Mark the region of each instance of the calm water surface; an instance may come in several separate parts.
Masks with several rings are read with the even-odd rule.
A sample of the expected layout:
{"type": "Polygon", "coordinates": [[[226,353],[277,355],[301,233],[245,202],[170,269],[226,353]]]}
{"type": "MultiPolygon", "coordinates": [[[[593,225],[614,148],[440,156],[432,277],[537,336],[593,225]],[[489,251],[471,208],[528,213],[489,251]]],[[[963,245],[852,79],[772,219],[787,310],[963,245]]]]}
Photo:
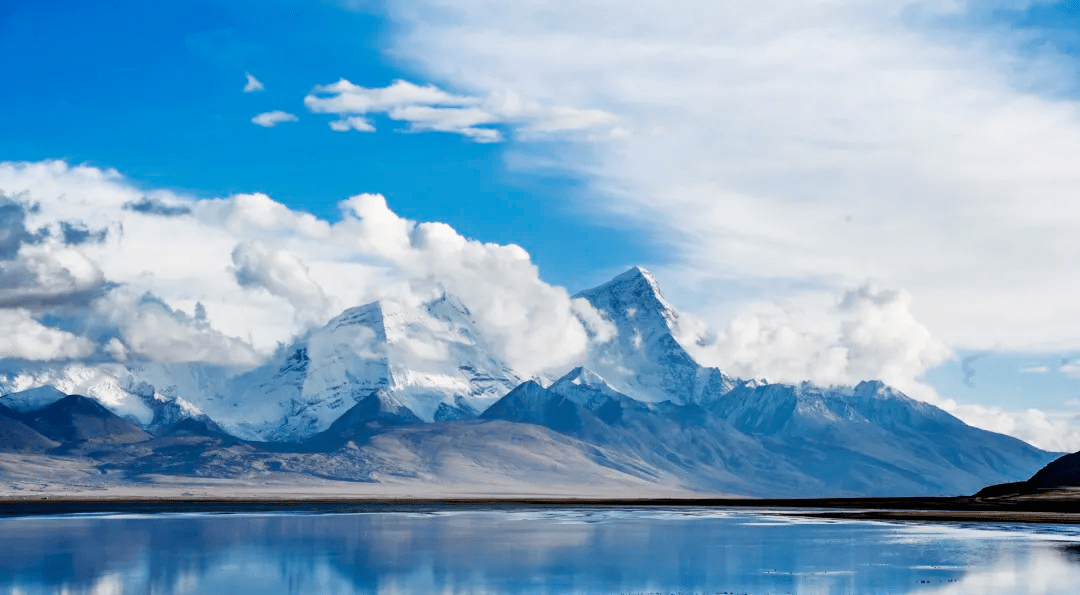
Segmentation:
{"type": "Polygon", "coordinates": [[[616,595],[637,593],[854,594],[888,593],[965,594],[1080,594],[1080,531],[1066,526],[978,526],[815,521],[768,514],[690,510],[619,510],[461,510],[445,512],[379,512],[355,514],[83,515],[0,519],[0,593],[180,594],[531,593],[616,595]]]}

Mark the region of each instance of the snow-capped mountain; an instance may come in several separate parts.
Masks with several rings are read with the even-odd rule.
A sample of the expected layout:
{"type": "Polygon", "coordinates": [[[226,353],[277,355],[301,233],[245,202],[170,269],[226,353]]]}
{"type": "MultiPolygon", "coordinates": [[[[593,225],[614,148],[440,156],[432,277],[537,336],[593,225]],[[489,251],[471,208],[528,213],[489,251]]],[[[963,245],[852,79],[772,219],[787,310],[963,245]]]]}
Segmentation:
{"type": "Polygon", "coordinates": [[[341,415],[374,391],[383,391],[424,421],[474,417],[521,381],[511,369],[490,354],[467,309],[452,296],[443,296],[416,309],[384,300],[348,310],[279,351],[273,362],[231,379],[228,389],[218,394],[198,394],[192,403],[228,430],[243,438],[270,441],[299,440],[325,430],[341,415]]]}
{"type": "MultiPolygon", "coordinates": [[[[383,301],[352,308],[279,349],[266,364],[249,370],[204,364],[126,363],[19,367],[19,362],[0,362],[0,404],[21,412],[38,410],[69,394],[84,394],[159,437],[177,430],[218,438],[229,434],[254,443],[243,448],[318,453],[323,467],[343,453],[389,432],[408,437],[420,431],[433,445],[460,438],[476,447],[475,435],[500,435],[495,451],[514,443],[513,428],[525,422],[573,439],[573,450],[590,462],[639,481],[675,483],[679,489],[763,496],[941,495],[971,493],[986,485],[1024,479],[1055,457],[1013,438],[973,428],[934,406],[914,400],[879,382],[864,382],[852,388],[773,384],[732,379],[718,369],[699,365],[678,342],[679,320],[647,270],[635,268],[598,287],[578,293],[617,329],[614,337],[593,338],[582,364],[548,386],[521,378],[494,353],[463,304],[450,295],[417,306],[383,301]],[[448,432],[441,442],[430,435],[441,428],[448,432]]],[[[146,456],[138,468],[155,469],[154,456],[146,456]]],[[[497,459],[498,454],[473,452],[479,461],[497,459]]],[[[433,460],[417,450],[417,460],[433,460]]]]}
{"type": "Polygon", "coordinates": [[[684,404],[701,402],[719,397],[733,388],[737,383],[717,369],[700,366],[675,338],[679,316],[663,297],[655,280],[645,269],[635,267],[602,285],[579,293],[574,297],[585,298],[617,328],[617,337],[604,343],[594,342],[589,351],[587,365],[620,392],[638,400],[648,402],[671,401],[684,404]]]}
{"type": "Polygon", "coordinates": [[[0,402],[23,409],[45,406],[69,393],[90,396],[121,415],[134,419],[148,428],[176,422],[180,418],[206,416],[239,438],[262,441],[297,441],[324,431],[342,414],[375,390],[383,390],[425,422],[474,417],[522,381],[516,373],[490,353],[467,308],[452,296],[447,295],[416,307],[385,301],[352,308],[282,348],[265,365],[248,370],[203,364],[162,364],[136,361],[127,365],[71,366],[17,371],[18,387],[31,386],[0,397],[0,402]]]}

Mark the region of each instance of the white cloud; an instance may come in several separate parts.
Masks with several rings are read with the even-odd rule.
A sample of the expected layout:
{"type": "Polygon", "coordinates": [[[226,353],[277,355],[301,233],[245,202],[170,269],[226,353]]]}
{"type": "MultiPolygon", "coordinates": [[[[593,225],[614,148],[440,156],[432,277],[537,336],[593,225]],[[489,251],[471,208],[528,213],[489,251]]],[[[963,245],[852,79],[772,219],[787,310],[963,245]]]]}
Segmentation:
{"type": "Polygon", "coordinates": [[[1017,437],[1045,450],[1061,452],[1073,452],[1080,451],[1080,415],[1073,411],[1048,411],[1032,408],[1017,410],[1005,410],[999,407],[970,404],[962,404],[946,403],[944,408],[970,425],[1017,437]]]}
{"type": "Polygon", "coordinates": [[[118,330],[121,338],[111,338],[104,349],[120,360],[136,358],[165,363],[198,362],[226,365],[251,366],[259,363],[260,357],[249,344],[235,337],[228,337],[198,320],[172,308],[162,300],[149,295],[141,295],[129,288],[117,288],[93,304],[94,323],[107,322],[110,327],[118,330]]]}
{"type": "Polygon", "coordinates": [[[345,79],[340,79],[338,82],[326,85],[318,85],[305,97],[304,102],[308,109],[314,113],[358,114],[377,113],[384,113],[396,107],[414,105],[441,106],[465,106],[480,103],[476,99],[447,93],[432,85],[418,86],[407,81],[399,80],[384,88],[367,88],[356,85],[345,79]]]}
{"type": "Polygon", "coordinates": [[[526,251],[518,246],[482,243],[464,238],[444,223],[417,223],[400,218],[389,210],[382,195],[362,194],[341,203],[345,219],[335,227],[359,253],[388,265],[391,277],[409,286],[409,299],[418,299],[442,289],[461,299],[497,352],[523,376],[531,376],[552,369],[566,369],[580,362],[586,348],[587,334],[576,313],[586,306],[572,303],[565,289],[544,283],[526,251]]]}
{"type": "Polygon", "coordinates": [[[409,131],[417,132],[432,131],[457,133],[479,142],[497,142],[503,138],[497,129],[489,128],[481,128],[477,126],[500,123],[499,117],[480,108],[444,108],[414,105],[394,108],[387,113],[391,119],[410,122],[409,131]]]}
{"type": "Polygon", "coordinates": [[[953,354],[910,313],[911,297],[906,292],[886,290],[872,283],[831,298],[824,294],[806,295],[792,303],[781,305],[762,303],[754,304],[735,317],[723,332],[711,333],[705,321],[685,314],[680,320],[680,340],[699,362],[720,367],[730,374],[745,378],[766,378],[771,381],[795,383],[807,380],[823,385],[853,384],[863,380],[882,380],[918,398],[940,403],[941,399],[932,388],[919,380],[924,371],[948,360],[953,354]]]}
{"type": "Polygon", "coordinates": [[[310,323],[318,322],[333,314],[330,310],[330,303],[321,286],[311,278],[308,267],[297,257],[283,250],[273,250],[260,241],[244,241],[234,249],[231,256],[235,266],[234,273],[237,282],[243,287],[264,289],[271,294],[283,297],[291,304],[299,317],[310,323]]]}
{"type": "Polygon", "coordinates": [[[618,120],[609,113],[596,109],[585,110],[562,106],[550,107],[525,100],[515,93],[504,91],[491,93],[485,98],[451,94],[432,85],[420,86],[401,79],[384,88],[364,88],[341,78],[337,83],[316,86],[305,98],[305,104],[311,112],[338,114],[342,119],[329,122],[331,129],[342,132],[350,130],[373,131],[375,126],[363,115],[384,114],[392,120],[407,122],[409,133],[434,131],[460,134],[478,142],[497,142],[503,140],[502,134],[495,126],[508,125],[518,130],[522,138],[564,132],[607,129],[609,139],[625,136],[626,130],[613,125],[618,120]]]}
{"type": "Polygon", "coordinates": [[[54,241],[50,241],[40,244],[24,244],[19,248],[17,256],[11,260],[0,260],[0,307],[22,306],[35,309],[79,298],[84,294],[100,287],[105,282],[101,271],[79,251],[54,241]]]}
{"type": "MultiPolygon", "coordinates": [[[[348,307],[386,298],[414,306],[446,291],[460,298],[494,348],[523,378],[547,372],[560,373],[581,362],[588,336],[611,337],[615,329],[587,304],[542,281],[528,254],[518,246],[487,244],[467,239],[443,223],[416,223],[393,214],[382,195],[362,194],[341,201],[342,219],[333,223],[290,209],[260,193],[202,201],[168,192],[139,189],[112,171],[54,162],[0,164],[0,193],[36,205],[0,227],[9,238],[0,265],[28,270],[43,266],[35,295],[60,296],[47,303],[34,298],[42,311],[58,308],[83,316],[81,328],[49,328],[23,306],[0,307],[0,358],[176,363],[189,362],[251,364],[294,335],[348,307]],[[56,229],[61,221],[77,221],[89,229],[110,229],[102,241],[69,246],[37,231],[56,229]],[[85,288],[92,290],[83,298],[74,299],[85,288]]],[[[824,384],[881,378],[916,397],[934,402],[970,423],[1019,436],[1047,449],[1080,449],[1073,416],[1036,410],[1006,411],[944,401],[918,380],[919,374],[950,354],[911,313],[912,297],[871,284],[843,293],[809,292],[781,307],[761,302],[745,310],[720,333],[708,333],[705,321],[683,316],[682,339],[704,363],[719,363],[731,374],[794,381],[810,379],[824,384]]],[[[97,375],[70,372],[87,383],[97,375]]]]}
{"type": "Polygon", "coordinates": [[[296,115],[279,110],[261,113],[252,118],[252,123],[264,127],[273,127],[282,122],[295,122],[299,119],[296,115]]]}
{"type": "Polygon", "coordinates": [[[1044,365],[1038,366],[1033,366],[1021,368],[1018,372],[1024,373],[1043,374],[1049,372],[1049,367],[1044,365]]]}
{"type": "Polygon", "coordinates": [[[618,333],[617,327],[600,312],[593,307],[589,301],[583,298],[577,298],[573,300],[573,310],[585,326],[591,338],[598,343],[605,343],[616,337],[618,333]]]}
{"type": "Polygon", "coordinates": [[[91,355],[94,349],[93,345],[89,340],[61,330],[45,326],[36,321],[27,309],[0,309],[0,359],[9,358],[31,360],[65,360],[81,358],[91,355]]]}
{"type": "MultiPolygon", "coordinates": [[[[482,97],[511,90],[547,105],[588,105],[616,115],[634,132],[618,143],[580,143],[564,148],[558,165],[585,178],[593,190],[589,206],[608,218],[639,228],[675,257],[671,270],[651,266],[658,275],[695,269],[700,283],[668,284],[674,300],[701,312],[730,312],[748,299],[782,296],[810,283],[838,291],[873,278],[912,293],[915,313],[931,332],[953,348],[1059,349],[1080,346],[1080,336],[1072,331],[1080,321],[1080,261],[1063,256],[1080,251],[1080,205],[1073,199],[1080,188],[1080,105],[1064,90],[1077,65],[1038,41],[1037,33],[973,25],[990,10],[984,3],[885,2],[768,0],[763,2],[637,0],[613,6],[604,0],[502,3],[491,0],[407,0],[386,8],[400,26],[391,49],[421,75],[482,97]],[[734,281],[741,285],[767,284],[775,288],[769,296],[689,291],[689,285],[720,289],[734,281]]],[[[999,19],[1027,3],[994,3],[999,19]]],[[[529,163],[525,152],[515,163],[529,163]]]]}
{"type": "MultiPolygon", "coordinates": [[[[596,136],[576,136],[557,153],[533,154],[527,144],[516,145],[512,162],[519,167],[555,168],[583,179],[592,192],[582,204],[596,219],[636,229],[664,250],[668,266],[650,265],[672,300],[723,331],[712,346],[713,361],[728,371],[783,379],[882,376],[917,397],[948,406],[917,375],[949,349],[1068,350],[1080,348],[1080,261],[1065,255],[1080,253],[1080,204],[1074,199],[1080,189],[1080,105],[1071,86],[1079,65],[1034,30],[1012,30],[1004,22],[1031,2],[957,2],[833,0],[740,2],[635,0],[614,6],[606,0],[496,2],[492,0],[407,0],[386,6],[386,15],[398,25],[390,49],[423,77],[481,98],[511,91],[546,105],[586,105],[616,116],[627,132],[618,143],[593,142],[596,136]],[[833,297],[872,278],[912,296],[878,305],[867,295],[846,310],[833,297]]],[[[1080,376],[1080,365],[1061,369],[1080,376]]]]}
{"type": "Polygon", "coordinates": [[[375,128],[369,121],[362,117],[352,116],[330,121],[328,127],[337,132],[346,132],[352,130],[364,132],[374,132],[375,128]]]}
{"type": "Polygon", "coordinates": [[[244,72],[247,80],[242,92],[248,93],[264,91],[264,85],[250,73],[244,72]]]}
{"type": "MultiPolygon", "coordinates": [[[[416,223],[393,214],[382,195],[362,194],[341,201],[341,220],[333,223],[290,209],[262,194],[241,194],[226,198],[199,200],[163,191],[147,192],[130,184],[115,172],[57,162],[0,163],[0,192],[37,205],[20,230],[48,228],[60,221],[78,221],[93,229],[116,229],[101,242],[64,247],[86,262],[104,288],[92,297],[85,331],[99,343],[97,353],[112,360],[197,361],[247,363],[343,309],[385,298],[413,306],[448,292],[460,298],[496,351],[523,376],[568,369],[581,361],[589,332],[605,333],[603,324],[587,304],[573,303],[565,289],[544,283],[526,251],[515,245],[487,244],[467,239],[443,223],[416,223]],[[590,320],[588,331],[578,317],[590,320]]],[[[16,244],[14,264],[30,259],[23,244],[16,244]]]]}
{"type": "Polygon", "coordinates": [[[1080,378],[1080,360],[1077,361],[1066,363],[1059,367],[1059,371],[1067,375],[1075,377],[1080,378]]]}

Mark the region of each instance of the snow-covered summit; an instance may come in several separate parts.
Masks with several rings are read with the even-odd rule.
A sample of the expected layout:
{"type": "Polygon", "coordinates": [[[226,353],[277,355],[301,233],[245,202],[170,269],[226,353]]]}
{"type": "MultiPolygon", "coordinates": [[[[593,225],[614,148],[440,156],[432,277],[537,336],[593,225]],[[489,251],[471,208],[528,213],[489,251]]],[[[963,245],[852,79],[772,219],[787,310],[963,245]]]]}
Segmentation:
{"type": "Polygon", "coordinates": [[[417,307],[389,301],[380,301],[349,309],[277,353],[272,362],[234,379],[225,395],[202,395],[191,401],[230,431],[244,438],[266,440],[298,440],[326,430],[343,413],[374,391],[384,391],[425,421],[474,416],[520,383],[520,379],[508,366],[491,355],[467,308],[451,296],[444,296],[417,307]]]}
{"type": "Polygon", "coordinates": [[[575,297],[585,298],[616,326],[617,336],[608,342],[591,344],[586,365],[624,395],[646,402],[670,401],[686,404],[714,398],[734,388],[735,382],[717,369],[700,366],[677,340],[678,315],[663,296],[656,281],[649,272],[640,267],[635,267],[604,284],[578,293],[575,297]]]}
{"type": "Polygon", "coordinates": [[[659,286],[652,274],[640,266],[635,266],[609,281],[594,288],[580,292],[574,297],[585,297],[598,309],[609,310],[613,308],[621,308],[622,313],[629,318],[636,319],[640,315],[643,320],[662,325],[670,330],[676,326],[678,317],[675,311],[663,296],[659,286]]]}
{"type": "Polygon", "coordinates": [[[7,394],[0,398],[0,404],[20,412],[27,412],[43,408],[68,396],[53,386],[45,385],[7,394]]]}
{"type": "Polygon", "coordinates": [[[627,398],[614,388],[602,377],[586,367],[578,367],[568,373],[548,387],[549,392],[563,396],[581,405],[591,408],[595,407],[598,403],[602,404],[605,400],[627,398]]]}

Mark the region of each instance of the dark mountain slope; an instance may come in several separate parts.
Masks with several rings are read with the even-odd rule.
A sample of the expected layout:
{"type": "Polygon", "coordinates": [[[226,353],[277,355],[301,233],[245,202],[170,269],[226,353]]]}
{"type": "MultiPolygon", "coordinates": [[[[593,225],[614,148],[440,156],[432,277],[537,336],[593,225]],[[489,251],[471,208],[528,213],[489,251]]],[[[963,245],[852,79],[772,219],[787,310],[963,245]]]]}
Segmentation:
{"type": "Polygon", "coordinates": [[[977,496],[990,497],[1027,494],[1031,494],[1042,491],[1049,491],[1070,488],[1080,488],[1080,452],[1060,456],[1035,473],[1031,478],[1023,481],[992,485],[984,488],[976,494],[977,496]]]}
{"type": "Polygon", "coordinates": [[[56,448],[60,444],[44,436],[32,428],[23,423],[21,414],[5,406],[0,405],[0,452],[39,453],[43,453],[56,448]]]}
{"type": "Polygon", "coordinates": [[[123,444],[149,440],[151,436],[131,422],[116,415],[93,399],[77,395],[65,397],[37,411],[28,412],[25,416],[25,423],[50,439],[65,443],[123,444]]]}
{"type": "Polygon", "coordinates": [[[364,397],[332,423],[328,429],[303,441],[298,448],[304,450],[333,451],[350,442],[363,443],[376,433],[387,428],[405,425],[424,423],[419,417],[384,390],[374,390],[364,397]]]}
{"type": "Polygon", "coordinates": [[[1050,463],[1025,482],[1030,489],[1052,489],[1066,487],[1080,487],[1080,453],[1073,453],[1064,455],[1050,463]]]}

